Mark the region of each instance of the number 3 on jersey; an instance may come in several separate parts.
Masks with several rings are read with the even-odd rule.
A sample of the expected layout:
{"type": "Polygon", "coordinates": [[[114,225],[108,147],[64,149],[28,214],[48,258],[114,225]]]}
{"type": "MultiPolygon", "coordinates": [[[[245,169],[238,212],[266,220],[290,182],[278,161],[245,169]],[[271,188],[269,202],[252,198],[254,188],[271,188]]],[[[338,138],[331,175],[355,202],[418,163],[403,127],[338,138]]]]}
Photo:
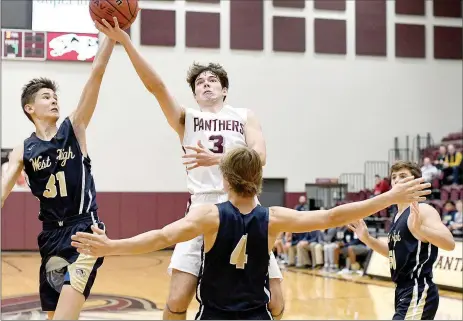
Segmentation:
{"type": "Polygon", "coordinates": [[[209,137],[209,141],[212,141],[213,143],[213,148],[209,149],[214,153],[216,153],[220,154],[224,153],[224,139],[222,135],[213,135],[209,137]]]}
{"type": "Polygon", "coordinates": [[[67,195],[67,188],[66,184],[65,175],[63,171],[59,171],[61,172],[56,173],[56,178],[54,174],[51,174],[48,181],[46,185],[46,190],[43,192],[43,196],[47,198],[55,198],[57,195],[56,180],[57,180],[59,184],[60,194],[61,197],[66,197],[67,195]]]}
{"type": "Polygon", "coordinates": [[[246,253],[247,239],[248,235],[247,234],[242,236],[242,237],[234,249],[231,255],[230,260],[230,264],[235,265],[237,269],[244,269],[245,265],[247,262],[248,255],[246,253]]]}

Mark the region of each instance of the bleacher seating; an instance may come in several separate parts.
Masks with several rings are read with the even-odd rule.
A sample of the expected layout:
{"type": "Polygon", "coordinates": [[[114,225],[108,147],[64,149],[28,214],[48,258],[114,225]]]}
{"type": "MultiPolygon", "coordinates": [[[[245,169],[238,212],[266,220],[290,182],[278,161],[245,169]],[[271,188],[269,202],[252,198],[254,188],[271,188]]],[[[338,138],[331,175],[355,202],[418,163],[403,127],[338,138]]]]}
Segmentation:
{"type": "MultiPolygon", "coordinates": [[[[427,202],[437,210],[442,215],[444,208],[443,208],[446,201],[450,200],[452,201],[463,200],[463,185],[441,185],[442,179],[442,175],[433,179],[432,186],[433,194],[427,202]]],[[[441,144],[425,148],[421,150],[421,159],[428,157],[434,160],[438,156],[439,150],[439,146],[442,144],[453,144],[457,150],[463,152],[463,130],[459,132],[454,132],[449,134],[443,138],[441,144]]],[[[346,204],[350,202],[361,201],[369,198],[373,195],[373,191],[365,189],[358,192],[351,192],[347,193],[345,199],[337,203],[336,205],[346,204]]],[[[371,222],[372,225],[377,225],[377,222],[383,222],[385,231],[388,231],[391,222],[390,211],[386,210],[383,210],[370,217],[367,221],[371,222]]]]}

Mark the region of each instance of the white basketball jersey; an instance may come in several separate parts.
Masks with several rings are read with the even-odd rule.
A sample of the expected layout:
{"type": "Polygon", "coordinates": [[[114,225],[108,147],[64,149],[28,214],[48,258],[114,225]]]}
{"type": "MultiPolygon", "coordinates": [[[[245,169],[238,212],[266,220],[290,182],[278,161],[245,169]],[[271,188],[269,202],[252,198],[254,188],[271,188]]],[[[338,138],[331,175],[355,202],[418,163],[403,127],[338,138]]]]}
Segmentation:
{"type": "MultiPolygon", "coordinates": [[[[221,154],[232,148],[240,146],[246,146],[244,129],[247,119],[247,109],[239,108],[234,108],[226,104],[218,113],[205,112],[188,108],[185,112],[185,128],[183,142],[183,146],[196,146],[200,140],[204,147],[208,148],[213,152],[221,154]]],[[[187,188],[191,194],[206,193],[224,193],[223,179],[218,165],[212,166],[200,167],[187,171],[187,188]]],[[[195,151],[186,150],[187,155],[195,151]]]]}

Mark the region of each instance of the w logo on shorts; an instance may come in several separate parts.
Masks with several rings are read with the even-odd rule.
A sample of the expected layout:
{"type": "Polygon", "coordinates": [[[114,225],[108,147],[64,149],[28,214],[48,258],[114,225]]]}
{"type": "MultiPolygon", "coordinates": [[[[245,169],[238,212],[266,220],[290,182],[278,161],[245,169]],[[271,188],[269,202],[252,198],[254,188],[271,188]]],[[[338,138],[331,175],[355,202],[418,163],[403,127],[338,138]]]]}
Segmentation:
{"type": "Polygon", "coordinates": [[[82,269],[76,269],[76,274],[77,276],[82,278],[86,276],[86,272],[82,269]]]}

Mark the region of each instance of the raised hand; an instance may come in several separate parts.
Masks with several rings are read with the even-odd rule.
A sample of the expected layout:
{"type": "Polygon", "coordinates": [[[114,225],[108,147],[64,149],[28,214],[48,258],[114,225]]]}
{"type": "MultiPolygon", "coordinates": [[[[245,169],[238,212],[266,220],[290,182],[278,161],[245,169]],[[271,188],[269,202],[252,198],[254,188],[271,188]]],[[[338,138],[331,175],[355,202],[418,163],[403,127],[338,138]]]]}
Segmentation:
{"type": "Polygon", "coordinates": [[[101,257],[105,256],[109,254],[111,250],[110,239],[106,236],[105,232],[93,224],[91,228],[93,230],[94,234],[83,232],[78,232],[74,235],[70,236],[73,241],[71,243],[72,246],[76,247],[78,252],[83,254],[90,255],[97,257],[101,257]]]}
{"type": "Polygon", "coordinates": [[[200,140],[197,145],[198,146],[184,146],[184,149],[194,151],[194,153],[185,154],[182,158],[189,160],[182,163],[187,166],[187,171],[201,166],[210,166],[217,165],[221,157],[204,147],[200,140]]]}
{"type": "Polygon", "coordinates": [[[421,219],[419,205],[417,202],[413,202],[410,207],[410,213],[409,217],[410,221],[410,230],[413,232],[417,232],[420,230],[422,222],[422,217],[421,219]]]}
{"type": "Polygon", "coordinates": [[[118,21],[116,17],[113,17],[114,25],[114,27],[112,26],[104,19],[101,20],[101,24],[98,20],[94,20],[95,26],[99,31],[103,33],[109,38],[120,43],[122,43],[125,41],[130,39],[129,35],[120,28],[119,25],[118,21]]]}
{"type": "Polygon", "coordinates": [[[431,189],[430,191],[431,183],[424,183],[424,178],[419,178],[415,179],[411,176],[401,180],[388,192],[392,198],[393,202],[397,204],[400,203],[409,203],[422,201],[427,200],[425,196],[431,194],[431,189]]]}
{"type": "Polygon", "coordinates": [[[369,232],[367,227],[363,219],[356,221],[349,224],[346,226],[352,231],[353,231],[362,242],[365,243],[365,240],[368,239],[369,235],[369,232]]]}

